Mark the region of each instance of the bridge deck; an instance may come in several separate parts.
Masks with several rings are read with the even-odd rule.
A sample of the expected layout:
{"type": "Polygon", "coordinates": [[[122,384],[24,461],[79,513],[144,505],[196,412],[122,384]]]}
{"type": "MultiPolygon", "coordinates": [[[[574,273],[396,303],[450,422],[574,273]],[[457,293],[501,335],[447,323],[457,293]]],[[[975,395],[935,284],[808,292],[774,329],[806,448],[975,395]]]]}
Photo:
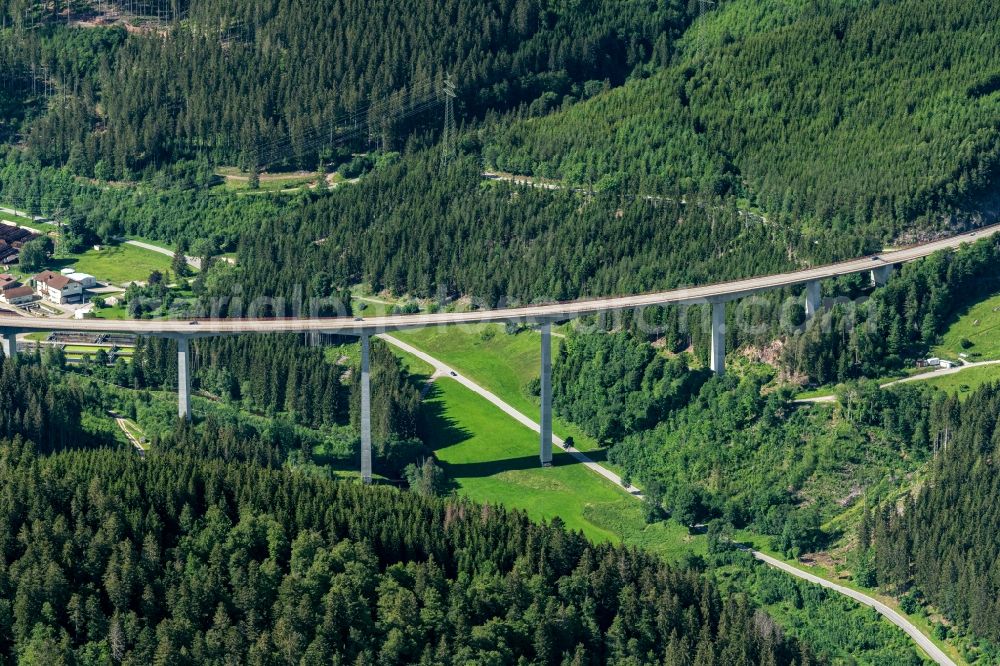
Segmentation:
{"type": "Polygon", "coordinates": [[[57,331],[123,333],[156,336],[193,337],[255,333],[320,332],[357,335],[441,325],[518,322],[540,322],[566,320],[592,314],[670,304],[692,304],[732,300],[759,292],[844,275],[859,273],[920,259],[941,250],[953,249],[1000,232],[1000,223],[957,236],[881,254],[803,270],[701,286],[638,295],[542,304],[499,310],[483,310],[470,312],[383,316],[360,321],[349,318],[247,319],[179,320],[69,320],[32,317],[4,318],[2,329],[19,333],[33,331],[57,331]]]}

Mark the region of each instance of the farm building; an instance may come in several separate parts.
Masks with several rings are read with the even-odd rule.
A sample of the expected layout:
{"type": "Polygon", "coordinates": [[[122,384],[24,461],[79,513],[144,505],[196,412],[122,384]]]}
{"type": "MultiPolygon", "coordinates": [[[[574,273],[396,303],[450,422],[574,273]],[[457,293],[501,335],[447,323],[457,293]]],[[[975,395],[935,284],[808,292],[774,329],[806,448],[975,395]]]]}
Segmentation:
{"type": "Polygon", "coordinates": [[[69,279],[79,283],[85,288],[92,288],[97,286],[97,282],[95,277],[85,273],[77,272],[73,272],[65,276],[69,278],[69,279]]]}
{"type": "Polygon", "coordinates": [[[5,266],[17,263],[19,259],[20,251],[24,244],[36,237],[36,235],[25,229],[4,223],[0,225],[0,264],[5,266]]]}

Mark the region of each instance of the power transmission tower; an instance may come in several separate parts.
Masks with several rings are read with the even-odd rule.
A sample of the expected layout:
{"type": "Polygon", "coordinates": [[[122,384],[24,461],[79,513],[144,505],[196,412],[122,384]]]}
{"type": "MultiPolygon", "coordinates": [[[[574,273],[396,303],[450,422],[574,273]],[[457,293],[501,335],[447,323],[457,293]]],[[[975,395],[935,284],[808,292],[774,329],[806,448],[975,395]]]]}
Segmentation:
{"type": "Polygon", "coordinates": [[[446,75],[442,88],[442,93],[445,99],[445,120],[441,143],[442,157],[441,167],[444,171],[455,159],[457,152],[456,144],[457,132],[454,109],[454,100],[456,96],[456,87],[450,75],[446,75]]]}

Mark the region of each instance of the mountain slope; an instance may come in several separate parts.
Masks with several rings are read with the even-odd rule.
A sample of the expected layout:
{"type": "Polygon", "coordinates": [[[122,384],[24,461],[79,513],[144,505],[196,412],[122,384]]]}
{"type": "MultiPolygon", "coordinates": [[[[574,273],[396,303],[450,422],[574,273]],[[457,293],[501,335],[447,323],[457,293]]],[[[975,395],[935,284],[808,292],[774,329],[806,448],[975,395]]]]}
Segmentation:
{"type": "Polygon", "coordinates": [[[942,215],[971,208],[990,185],[1000,163],[1000,46],[995,38],[1000,28],[1000,7],[985,0],[945,3],[922,0],[803,3],[797,10],[785,3],[734,1],[690,28],[674,65],[550,117],[516,123],[489,133],[485,153],[495,167],[593,184],[612,174],[644,193],[728,191],[751,199],[773,214],[788,213],[817,220],[816,224],[833,228],[898,233],[916,220],[919,226],[936,226],[942,215]]]}

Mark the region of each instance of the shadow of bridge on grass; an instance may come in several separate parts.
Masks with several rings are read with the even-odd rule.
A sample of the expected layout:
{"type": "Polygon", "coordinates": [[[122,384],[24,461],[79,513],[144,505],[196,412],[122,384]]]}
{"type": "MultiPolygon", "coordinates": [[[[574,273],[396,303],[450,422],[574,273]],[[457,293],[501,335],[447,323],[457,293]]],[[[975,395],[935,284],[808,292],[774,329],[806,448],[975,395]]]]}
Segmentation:
{"type": "MultiPolygon", "coordinates": [[[[422,439],[429,444],[435,452],[462,444],[475,436],[475,433],[460,425],[457,421],[446,414],[446,406],[440,398],[440,389],[432,383],[422,403],[420,420],[418,431],[422,439]]],[[[450,462],[439,459],[439,463],[451,479],[470,478],[482,478],[496,475],[504,472],[533,470],[541,468],[539,455],[535,454],[521,456],[460,463],[450,462]]],[[[553,467],[573,466],[583,464],[577,459],[554,444],[553,451],[553,467]]],[[[586,452],[587,457],[601,464],[607,460],[607,449],[586,452]]],[[[537,438],[537,433],[532,433],[537,438]]]]}

